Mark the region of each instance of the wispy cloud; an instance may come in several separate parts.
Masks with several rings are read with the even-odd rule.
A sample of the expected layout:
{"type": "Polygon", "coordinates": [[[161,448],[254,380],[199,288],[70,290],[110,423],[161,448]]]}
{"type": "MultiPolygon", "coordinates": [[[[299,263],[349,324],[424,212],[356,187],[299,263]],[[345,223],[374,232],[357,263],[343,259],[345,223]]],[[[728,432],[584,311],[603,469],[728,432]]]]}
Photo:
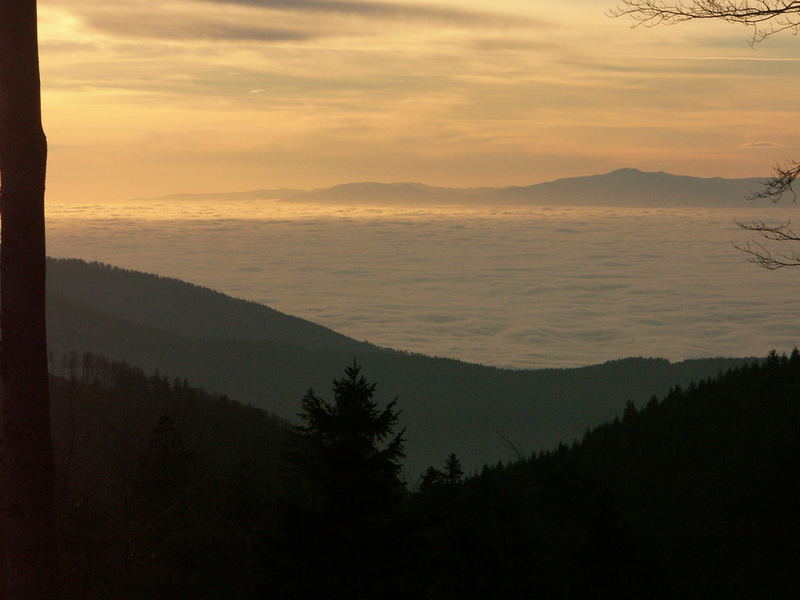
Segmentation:
{"type": "Polygon", "coordinates": [[[207,15],[183,15],[179,18],[164,18],[163,14],[151,10],[129,11],[122,20],[118,11],[100,10],[83,13],[85,24],[95,29],[108,33],[129,37],[180,40],[254,41],[269,42],[303,41],[323,37],[323,32],[310,29],[294,29],[274,27],[253,23],[237,22],[207,15]]]}
{"type": "Polygon", "coordinates": [[[358,16],[366,18],[435,20],[458,24],[482,24],[492,23],[518,26],[531,23],[531,19],[522,19],[518,16],[505,15],[489,12],[452,8],[435,5],[394,2],[363,2],[348,0],[202,0],[209,3],[230,4],[285,11],[300,12],[327,13],[358,16]]]}
{"type": "Polygon", "coordinates": [[[44,6],[58,6],[93,30],[116,36],[182,41],[187,40],[251,41],[272,42],[300,41],[339,36],[358,36],[375,32],[374,25],[366,28],[362,21],[380,21],[389,25],[399,22],[466,28],[496,27],[501,29],[528,27],[541,22],[534,19],[489,11],[455,8],[440,5],[393,2],[362,2],[354,0],[171,0],[155,3],[144,0],[120,0],[112,4],[95,0],[45,0],[44,6]]]}
{"type": "Polygon", "coordinates": [[[500,52],[509,51],[519,51],[524,52],[545,50],[550,53],[554,51],[562,49],[560,44],[555,44],[551,41],[503,37],[496,37],[494,38],[482,38],[473,40],[469,45],[472,48],[481,51],[496,51],[500,52]]]}
{"type": "Polygon", "coordinates": [[[800,57],[780,57],[758,56],[664,56],[642,55],[628,55],[627,58],[632,59],[637,59],[649,61],[670,62],[680,61],[703,62],[717,61],[724,62],[800,62],[800,57]]]}
{"type": "Polygon", "coordinates": [[[740,145],[741,148],[750,149],[770,149],[783,148],[786,146],[778,142],[770,141],[755,141],[751,142],[748,142],[740,145]]]}

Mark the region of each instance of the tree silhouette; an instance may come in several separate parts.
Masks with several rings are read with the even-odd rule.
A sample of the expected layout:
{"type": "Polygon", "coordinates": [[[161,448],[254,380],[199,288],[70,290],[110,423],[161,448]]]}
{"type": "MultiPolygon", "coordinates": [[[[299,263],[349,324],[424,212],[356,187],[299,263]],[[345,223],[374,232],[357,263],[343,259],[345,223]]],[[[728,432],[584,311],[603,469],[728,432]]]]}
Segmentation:
{"type": "MultiPolygon", "coordinates": [[[[684,21],[713,19],[747,26],[752,30],[751,46],[776,33],[787,31],[795,35],[800,34],[800,2],[783,0],[693,0],[689,2],[677,2],[661,0],[622,0],[622,4],[609,12],[610,16],[631,16],[638,25],[649,26],[679,23],[684,21]]],[[[751,199],[766,199],[776,202],[790,193],[794,202],[798,198],[793,186],[800,174],[800,162],[790,161],[784,165],[779,164],[774,169],[774,176],[764,180],[762,190],[751,195],[751,199]]],[[[773,251],[763,243],[754,240],[734,247],[749,255],[749,261],[768,270],[800,265],[800,255],[797,251],[785,252],[773,251]]],[[[740,228],[756,233],[767,242],[800,242],[800,236],[791,227],[790,223],[770,225],[763,222],[743,223],[737,222],[740,228]]]]}
{"type": "Polygon", "coordinates": [[[439,470],[432,466],[429,466],[426,470],[422,477],[419,489],[423,493],[428,493],[442,487],[444,483],[444,474],[439,470]]]}
{"type": "Polygon", "coordinates": [[[198,523],[195,505],[201,491],[193,488],[192,464],[197,457],[185,447],[182,433],[171,416],[162,415],[152,432],[148,446],[139,458],[135,477],[136,513],[137,555],[130,557],[140,564],[144,573],[136,573],[136,584],[145,596],[154,597],[178,598],[188,592],[181,587],[192,579],[191,572],[199,566],[192,563],[192,544],[197,536],[198,523]]]}
{"type": "Polygon", "coordinates": [[[358,363],[346,367],[344,378],[333,381],[334,400],[331,404],[309,390],[302,400],[302,410],[298,415],[304,423],[297,428],[300,452],[295,457],[295,462],[327,510],[345,519],[359,518],[383,510],[394,502],[403,486],[400,476],[404,430],[394,434],[400,415],[395,409],[396,399],[381,409],[373,398],[377,384],[367,382],[358,363]]]}
{"type": "MultiPolygon", "coordinates": [[[[758,241],[752,240],[742,245],[733,245],[738,249],[749,255],[748,261],[768,270],[775,270],[785,267],[795,267],[800,266],[800,254],[795,250],[787,252],[779,252],[758,241]]],[[[769,242],[800,242],[800,234],[796,233],[789,222],[772,225],[763,222],[743,223],[737,222],[740,228],[757,233],[763,239],[769,242]]],[[[800,174],[800,170],[791,176],[792,180],[800,174]]],[[[800,163],[796,167],[800,169],[800,163]]]]}
{"type": "Polygon", "coordinates": [[[443,488],[451,488],[463,482],[464,474],[461,463],[456,454],[451,453],[446,460],[444,470],[442,471],[431,466],[428,467],[421,480],[420,487],[420,492],[426,493],[443,488]]]}
{"type": "Polygon", "coordinates": [[[3,181],[0,191],[0,214],[2,218],[2,248],[0,252],[0,328],[2,339],[0,354],[0,371],[2,382],[2,487],[4,491],[0,535],[4,541],[5,570],[0,597],[11,599],[51,599],[57,597],[57,566],[53,520],[53,458],[50,432],[45,313],[45,273],[44,194],[47,146],[41,123],[40,87],[38,57],[37,13],[35,0],[5,0],[0,3],[0,172],[3,181]]]}
{"type": "Polygon", "coordinates": [[[330,403],[309,390],[302,400],[301,425],[296,428],[292,451],[287,457],[294,480],[291,487],[295,497],[287,505],[283,547],[276,554],[276,560],[284,562],[281,587],[286,598],[325,597],[384,598],[391,587],[393,552],[400,536],[391,512],[403,498],[404,483],[400,477],[404,429],[395,434],[399,414],[395,409],[396,399],[381,409],[373,397],[376,387],[361,375],[359,365],[355,362],[346,368],[344,378],[333,381],[334,400],[330,403]]]}
{"type": "Polygon", "coordinates": [[[444,477],[445,483],[449,485],[454,485],[462,482],[464,473],[460,461],[454,453],[450,453],[445,464],[444,477]]]}

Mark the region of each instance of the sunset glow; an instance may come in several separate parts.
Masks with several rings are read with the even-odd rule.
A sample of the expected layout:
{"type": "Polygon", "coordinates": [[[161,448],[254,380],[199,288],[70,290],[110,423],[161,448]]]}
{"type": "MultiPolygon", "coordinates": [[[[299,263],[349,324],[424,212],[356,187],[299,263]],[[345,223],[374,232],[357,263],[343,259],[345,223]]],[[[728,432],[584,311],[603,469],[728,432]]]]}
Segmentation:
{"type": "Polygon", "coordinates": [[[472,0],[434,0],[379,2],[320,0],[172,0],[158,3],[124,0],[110,4],[93,0],[44,0],[40,8],[45,124],[50,143],[49,198],[56,201],[113,201],[178,192],[227,191],[269,187],[318,187],[350,181],[414,181],[453,186],[524,184],[627,167],[704,176],[761,176],[777,161],[800,156],[800,130],[790,115],[799,100],[800,45],[791,35],[773,37],[751,49],[747,29],[718,23],[691,23],[677,27],[630,29],[631,22],[606,16],[613,4],[604,0],[581,0],[569,6],[538,0],[499,0],[490,5],[472,0]]]}

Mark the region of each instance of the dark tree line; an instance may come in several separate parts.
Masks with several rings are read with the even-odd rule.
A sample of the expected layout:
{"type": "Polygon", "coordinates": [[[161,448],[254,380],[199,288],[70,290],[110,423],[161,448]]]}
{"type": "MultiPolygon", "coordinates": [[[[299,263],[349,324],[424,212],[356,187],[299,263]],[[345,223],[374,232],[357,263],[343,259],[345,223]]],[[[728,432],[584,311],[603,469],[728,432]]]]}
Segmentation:
{"type": "Polygon", "coordinates": [[[652,398],[644,408],[628,404],[622,418],[588,431],[582,441],[509,464],[488,466],[453,490],[439,487],[412,500],[426,535],[428,555],[421,565],[432,565],[423,589],[436,589],[435,597],[480,598],[517,589],[540,598],[747,598],[794,596],[800,584],[800,574],[795,566],[800,560],[800,520],[796,501],[800,492],[800,354],[796,350],[789,357],[772,354],[763,362],[748,365],[683,389],[676,387],[662,399],[652,398]]]}
{"type": "Polygon", "coordinates": [[[800,558],[800,523],[796,501],[800,491],[800,352],[787,357],[778,355],[650,400],[645,406],[625,405],[619,418],[588,431],[582,441],[466,475],[455,454],[425,471],[418,485],[406,485],[402,472],[403,432],[398,404],[378,405],[374,387],[354,364],[334,383],[331,399],[311,391],[301,400],[298,426],[218,396],[90,354],[53,361],[60,374],[52,380],[57,455],[58,527],[66,596],[78,600],[188,598],[481,598],[494,597],[579,598],[690,598],[791,597],[800,582],[795,566],[800,558]]]}
{"type": "Polygon", "coordinates": [[[271,579],[265,552],[268,532],[275,530],[278,516],[277,498],[281,481],[278,462],[289,424],[261,411],[192,387],[184,380],[170,380],[159,374],[148,375],[125,364],[90,354],[73,354],[53,361],[57,375],[51,379],[57,472],[57,518],[65,597],[76,600],[114,599],[260,598],[265,580],[271,579]]]}

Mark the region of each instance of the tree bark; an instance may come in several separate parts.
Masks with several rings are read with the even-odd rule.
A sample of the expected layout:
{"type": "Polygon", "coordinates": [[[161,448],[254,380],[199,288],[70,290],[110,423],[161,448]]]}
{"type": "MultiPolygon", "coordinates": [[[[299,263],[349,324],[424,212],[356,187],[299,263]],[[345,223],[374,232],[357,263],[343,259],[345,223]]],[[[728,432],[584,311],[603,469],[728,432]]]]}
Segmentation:
{"type": "Polygon", "coordinates": [[[58,597],[57,559],[54,526],[54,466],[50,426],[45,311],[45,257],[44,196],[47,146],[41,119],[36,0],[0,0],[0,219],[0,379],[2,383],[2,486],[4,493],[0,523],[4,540],[4,589],[0,589],[1,597],[8,600],[52,600],[58,597]]]}

